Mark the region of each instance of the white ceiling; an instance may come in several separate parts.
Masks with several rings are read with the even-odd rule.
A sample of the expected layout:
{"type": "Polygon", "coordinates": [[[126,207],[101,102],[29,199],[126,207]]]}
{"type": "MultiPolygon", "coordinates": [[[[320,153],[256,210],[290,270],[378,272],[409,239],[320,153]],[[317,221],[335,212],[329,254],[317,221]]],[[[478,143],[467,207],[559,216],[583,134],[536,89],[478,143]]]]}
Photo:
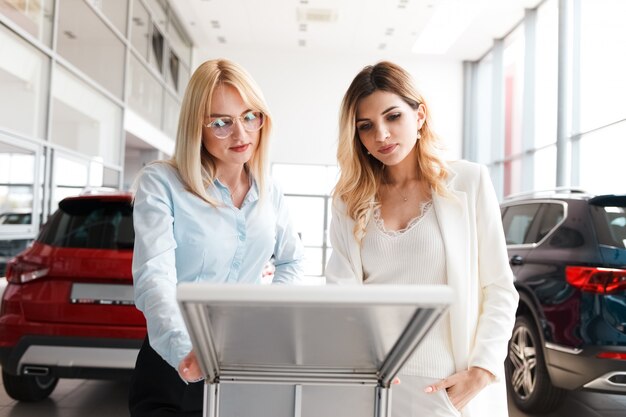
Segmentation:
{"type": "MultiPolygon", "coordinates": [[[[493,45],[493,40],[504,36],[523,18],[525,9],[535,7],[543,0],[287,0],[171,0],[170,3],[197,47],[207,51],[213,45],[238,47],[287,48],[318,50],[339,53],[357,52],[361,53],[412,54],[413,46],[428,26],[440,30],[441,35],[435,35],[435,39],[450,37],[449,47],[444,45],[441,57],[462,60],[477,60],[493,45]],[[438,16],[448,9],[443,20],[438,16]]],[[[424,39],[427,45],[437,43],[424,39]]]]}

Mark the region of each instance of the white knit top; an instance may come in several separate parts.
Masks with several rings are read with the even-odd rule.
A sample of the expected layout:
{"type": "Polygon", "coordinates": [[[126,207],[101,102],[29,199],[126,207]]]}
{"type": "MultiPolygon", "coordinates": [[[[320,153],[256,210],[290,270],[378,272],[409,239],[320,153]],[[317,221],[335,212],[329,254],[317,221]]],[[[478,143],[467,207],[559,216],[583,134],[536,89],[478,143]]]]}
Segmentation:
{"type": "MultiPolygon", "coordinates": [[[[436,214],[431,201],[422,205],[421,215],[412,220],[406,228],[399,231],[386,231],[380,212],[377,208],[366,228],[366,233],[362,243],[361,251],[364,279],[364,284],[447,284],[447,280],[444,245],[436,214]]],[[[401,372],[403,374],[436,378],[446,378],[455,372],[454,360],[452,351],[449,316],[447,313],[435,326],[418,347],[401,372]]]]}

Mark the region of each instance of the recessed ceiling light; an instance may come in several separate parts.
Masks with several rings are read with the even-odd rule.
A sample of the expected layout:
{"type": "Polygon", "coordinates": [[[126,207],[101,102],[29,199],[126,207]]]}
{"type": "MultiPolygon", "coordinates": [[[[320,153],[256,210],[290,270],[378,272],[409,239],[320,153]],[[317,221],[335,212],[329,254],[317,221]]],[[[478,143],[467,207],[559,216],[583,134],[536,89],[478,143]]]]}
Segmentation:
{"type": "Polygon", "coordinates": [[[326,22],[333,22],[337,20],[337,12],[335,9],[327,8],[307,8],[299,7],[297,11],[298,21],[301,22],[313,22],[317,23],[326,22]]]}

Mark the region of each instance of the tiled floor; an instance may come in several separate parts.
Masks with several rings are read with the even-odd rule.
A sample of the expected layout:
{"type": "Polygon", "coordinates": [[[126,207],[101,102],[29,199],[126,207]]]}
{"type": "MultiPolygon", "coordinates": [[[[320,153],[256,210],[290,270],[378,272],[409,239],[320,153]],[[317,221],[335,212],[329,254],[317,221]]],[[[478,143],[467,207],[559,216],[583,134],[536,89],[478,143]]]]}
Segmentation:
{"type": "MultiPolygon", "coordinates": [[[[128,417],[127,404],[128,381],[63,380],[62,380],[49,399],[37,404],[28,404],[18,403],[10,399],[6,394],[3,387],[0,387],[0,417],[128,417]]],[[[626,415],[626,396],[605,395],[594,393],[584,393],[580,392],[571,394],[561,408],[556,412],[543,417],[620,417],[626,415]]],[[[527,416],[512,407],[509,417],[523,417],[527,416]]]]}
{"type": "MultiPolygon", "coordinates": [[[[542,417],[620,417],[626,416],[626,396],[602,394],[587,392],[574,392],[569,394],[566,400],[560,408],[553,413],[544,415],[542,417]]],[[[510,417],[523,417],[530,416],[519,411],[509,402],[510,417]]]]}
{"type": "Polygon", "coordinates": [[[128,416],[127,398],[128,388],[128,381],[113,381],[75,380],[65,379],[60,381],[56,389],[48,399],[38,403],[19,403],[8,397],[2,385],[0,392],[0,417],[107,417],[128,416]]]}

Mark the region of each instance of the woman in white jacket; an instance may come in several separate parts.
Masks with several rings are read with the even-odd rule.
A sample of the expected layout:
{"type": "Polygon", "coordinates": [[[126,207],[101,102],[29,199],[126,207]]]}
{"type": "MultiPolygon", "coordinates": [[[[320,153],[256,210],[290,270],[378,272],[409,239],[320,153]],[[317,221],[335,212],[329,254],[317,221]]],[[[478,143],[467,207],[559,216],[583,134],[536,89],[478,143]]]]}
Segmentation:
{"type": "Polygon", "coordinates": [[[514,321],[518,298],[508,260],[497,199],[485,167],[465,161],[445,163],[437,156],[437,138],[431,129],[428,108],[406,71],[389,61],[364,68],[354,79],[344,97],[341,109],[338,158],[341,174],[333,195],[333,214],[330,233],[333,252],[326,270],[327,283],[340,284],[431,284],[450,285],[455,291],[455,300],[447,315],[426,337],[400,373],[400,383],[392,388],[392,416],[508,416],[503,366],[514,321]]]}

